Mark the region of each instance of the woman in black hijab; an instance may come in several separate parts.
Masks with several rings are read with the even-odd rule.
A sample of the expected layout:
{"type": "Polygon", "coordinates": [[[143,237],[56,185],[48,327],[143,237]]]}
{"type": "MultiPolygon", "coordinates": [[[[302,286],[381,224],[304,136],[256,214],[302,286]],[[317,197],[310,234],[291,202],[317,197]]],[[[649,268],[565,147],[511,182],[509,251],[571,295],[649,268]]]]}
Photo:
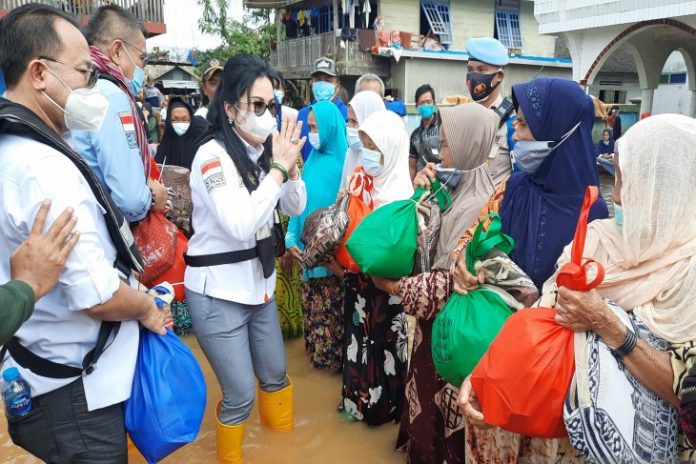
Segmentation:
{"type": "Polygon", "coordinates": [[[172,166],[180,166],[190,170],[197,148],[196,142],[206,133],[209,124],[204,118],[194,117],[194,110],[189,104],[179,98],[173,98],[170,102],[162,140],[158,148],[156,159],[156,163],[172,166]]]}

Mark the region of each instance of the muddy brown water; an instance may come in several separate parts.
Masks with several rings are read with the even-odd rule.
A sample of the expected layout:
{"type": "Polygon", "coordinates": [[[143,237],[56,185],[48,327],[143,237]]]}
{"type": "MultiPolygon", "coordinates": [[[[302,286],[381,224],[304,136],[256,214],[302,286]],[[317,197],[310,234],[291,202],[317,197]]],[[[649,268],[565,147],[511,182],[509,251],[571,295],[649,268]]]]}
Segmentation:
{"type": "MultiPolygon", "coordinates": [[[[390,424],[368,429],[363,423],[347,422],[337,411],[341,386],[341,375],[312,369],[305,352],[303,339],[286,341],[288,372],[295,385],[295,430],[291,433],[284,434],[271,432],[260,425],[256,407],[249,420],[244,450],[246,464],[401,464],[405,462],[404,454],[394,451],[398,429],[398,425],[390,424]]],[[[201,431],[195,442],[182,448],[165,459],[163,463],[216,463],[214,410],[221,397],[221,393],[211,368],[193,336],[184,339],[197,357],[205,374],[208,387],[208,401],[201,431]]],[[[41,462],[13,444],[7,432],[6,421],[3,415],[0,419],[0,464],[32,464],[41,462]]],[[[601,172],[601,191],[613,216],[613,204],[611,197],[614,178],[601,172]]],[[[129,463],[146,463],[144,459],[135,452],[130,452],[129,463]]]]}
{"type": "MultiPolygon", "coordinates": [[[[398,425],[388,424],[375,428],[369,428],[362,423],[346,422],[337,411],[341,388],[341,376],[312,368],[306,355],[302,338],[286,342],[288,373],[294,382],[295,396],[295,430],[290,433],[276,433],[261,427],[256,406],[249,420],[244,450],[245,464],[347,464],[351,463],[372,464],[400,464],[405,462],[404,455],[394,450],[398,429],[398,425]]],[[[208,399],[204,421],[200,432],[195,442],[182,448],[165,459],[161,463],[216,463],[214,414],[216,405],[221,398],[221,392],[211,368],[193,336],[183,338],[199,361],[205,375],[208,388],[208,399]]],[[[0,417],[0,464],[32,464],[41,462],[13,444],[7,432],[5,418],[0,417]]],[[[130,452],[128,462],[140,464],[147,462],[135,452],[130,452]]]]}

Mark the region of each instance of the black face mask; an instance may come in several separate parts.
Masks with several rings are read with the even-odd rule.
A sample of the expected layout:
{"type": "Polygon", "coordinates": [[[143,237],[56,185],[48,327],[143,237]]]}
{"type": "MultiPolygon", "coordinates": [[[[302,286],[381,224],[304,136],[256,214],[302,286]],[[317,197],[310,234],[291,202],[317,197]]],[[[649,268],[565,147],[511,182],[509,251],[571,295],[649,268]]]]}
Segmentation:
{"type": "Polygon", "coordinates": [[[499,71],[490,74],[486,74],[471,72],[467,73],[467,85],[473,100],[478,102],[487,98],[497,87],[501,81],[494,85],[492,85],[492,81],[499,71]]]}

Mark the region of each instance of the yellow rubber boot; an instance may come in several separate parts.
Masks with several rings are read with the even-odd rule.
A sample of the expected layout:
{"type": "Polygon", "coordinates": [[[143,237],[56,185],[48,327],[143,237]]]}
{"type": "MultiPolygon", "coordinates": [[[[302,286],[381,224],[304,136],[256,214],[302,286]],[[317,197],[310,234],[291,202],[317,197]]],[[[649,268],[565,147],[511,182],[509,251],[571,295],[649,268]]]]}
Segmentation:
{"type": "Polygon", "coordinates": [[[280,432],[290,432],[293,428],[293,387],[289,376],[287,379],[287,386],[277,391],[271,392],[267,392],[259,388],[258,391],[258,400],[261,423],[275,431],[280,432]]]}
{"type": "Polygon", "coordinates": [[[220,404],[218,404],[216,419],[216,442],[218,459],[221,464],[242,464],[242,447],[245,435],[246,423],[234,425],[227,425],[220,422],[219,417],[220,404]]]}

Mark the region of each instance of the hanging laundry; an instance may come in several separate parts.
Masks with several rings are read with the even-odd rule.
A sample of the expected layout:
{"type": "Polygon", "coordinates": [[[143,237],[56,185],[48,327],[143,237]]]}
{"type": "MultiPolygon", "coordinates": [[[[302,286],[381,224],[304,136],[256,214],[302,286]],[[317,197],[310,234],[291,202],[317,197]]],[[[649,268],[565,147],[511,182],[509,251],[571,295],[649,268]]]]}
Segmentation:
{"type": "Polygon", "coordinates": [[[364,20],[364,24],[367,25],[369,24],[369,17],[372,10],[370,2],[370,0],[364,0],[363,6],[364,20]]]}

